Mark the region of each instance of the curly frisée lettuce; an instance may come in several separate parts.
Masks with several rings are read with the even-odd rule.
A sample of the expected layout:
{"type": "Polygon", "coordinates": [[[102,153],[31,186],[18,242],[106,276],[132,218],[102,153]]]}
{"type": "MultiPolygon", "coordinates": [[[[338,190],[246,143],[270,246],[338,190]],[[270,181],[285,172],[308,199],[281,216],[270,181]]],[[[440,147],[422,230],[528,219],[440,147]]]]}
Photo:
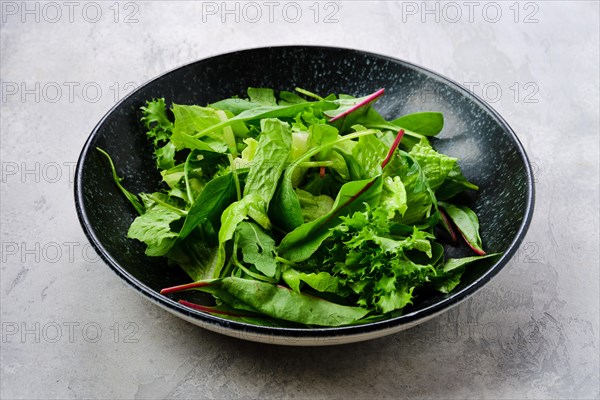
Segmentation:
{"type": "Polygon", "coordinates": [[[478,216],[466,206],[457,202],[458,193],[479,188],[463,176],[457,159],[437,152],[427,139],[443,130],[443,115],[434,111],[405,115],[388,122],[372,105],[385,93],[383,89],[359,98],[341,94],[322,97],[302,89],[276,94],[268,88],[248,88],[248,98],[228,98],[206,106],[169,104],[163,99],[154,99],[141,108],[147,135],[163,183],[159,192],[134,194],[125,189],[108,154],[99,149],[108,160],[116,184],[138,213],[126,236],[145,243],[147,256],[168,258],[170,269],[177,265],[189,275],[191,282],[161,290],[164,295],[181,296],[181,291],[196,290],[211,294],[215,306],[199,305],[179,297],[183,305],[233,320],[269,326],[337,326],[363,323],[401,314],[416,296],[426,295],[427,289],[449,294],[460,282],[461,275],[469,265],[498,254],[486,254],[480,237],[478,216]],[[447,258],[444,253],[444,240],[460,238],[476,255],[463,258],[447,258]]]}

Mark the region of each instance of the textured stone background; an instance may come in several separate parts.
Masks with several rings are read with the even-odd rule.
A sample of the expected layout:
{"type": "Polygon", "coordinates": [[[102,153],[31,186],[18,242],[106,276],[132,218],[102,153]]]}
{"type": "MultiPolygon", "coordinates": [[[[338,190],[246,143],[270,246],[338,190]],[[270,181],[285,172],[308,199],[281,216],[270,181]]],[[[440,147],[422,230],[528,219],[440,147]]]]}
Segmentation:
{"type": "Polygon", "coordinates": [[[256,2],[252,6],[231,2],[94,2],[52,3],[3,1],[1,27],[1,151],[2,161],[1,206],[1,398],[342,398],[597,398],[599,394],[598,150],[599,126],[599,6],[597,2],[447,3],[396,2],[256,2]],[[380,340],[331,348],[290,348],[261,345],[216,335],[184,322],[140,298],[92,253],[77,220],[72,197],[74,163],[88,134],[110,107],[133,87],[165,71],[194,60],[238,49],[282,44],[318,44],[356,48],[389,55],[426,66],[472,88],[505,117],[526,147],[536,172],[537,207],[528,235],[512,262],[490,284],[460,306],[419,327],[380,340]],[[225,6],[233,13],[221,14],[225,6]]]}

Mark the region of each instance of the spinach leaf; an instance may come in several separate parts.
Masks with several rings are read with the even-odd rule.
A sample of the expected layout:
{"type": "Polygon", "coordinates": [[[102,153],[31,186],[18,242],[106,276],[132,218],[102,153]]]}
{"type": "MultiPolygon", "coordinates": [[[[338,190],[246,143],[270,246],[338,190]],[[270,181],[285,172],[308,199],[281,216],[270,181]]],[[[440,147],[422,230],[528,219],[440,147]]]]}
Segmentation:
{"type": "Polygon", "coordinates": [[[427,136],[434,136],[440,133],[444,125],[444,121],[443,114],[438,112],[419,112],[405,115],[390,122],[394,125],[399,128],[397,129],[403,128],[406,130],[418,133],[427,136]]]}
{"type": "Polygon", "coordinates": [[[372,129],[382,129],[389,130],[396,132],[401,129],[404,129],[408,135],[419,138],[426,136],[435,136],[442,130],[444,122],[442,114],[437,112],[423,112],[408,114],[392,121],[386,121],[372,106],[359,118],[354,122],[372,129]]]}
{"type": "Polygon", "coordinates": [[[236,190],[233,176],[230,172],[229,174],[214,178],[208,183],[189,209],[182,227],[178,235],[180,239],[186,238],[198,225],[207,220],[211,222],[214,226],[218,226],[220,217],[226,207],[230,205],[236,198],[236,190]]]}

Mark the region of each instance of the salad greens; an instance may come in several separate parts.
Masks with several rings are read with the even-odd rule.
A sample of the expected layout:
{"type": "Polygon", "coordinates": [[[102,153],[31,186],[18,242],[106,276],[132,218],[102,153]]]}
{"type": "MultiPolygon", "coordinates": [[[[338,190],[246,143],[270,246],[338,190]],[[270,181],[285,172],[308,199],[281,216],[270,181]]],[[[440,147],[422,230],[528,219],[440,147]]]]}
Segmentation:
{"type": "Polygon", "coordinates": [[[181,267],[190,277],[192,282],[160,291],[166,295],[194,289],[213,296],[215,306],[200,305],[181,299],[181,304],[228,319],[269,326],[337,326],[363,323],[398,315],[414,298],[433,290],[449,294],[458,284],[467,265],[498,255],[484,253],[476,213],[456,201],[458,193],[479,188],[464,177],[456,159],[435,151],[428,138],[443,130],[443,115],[436,112],[413,113],[388,121],[372,106],[384,93],[383,89],[361,98],[344,95],[322,97],[303,89],[277,94],[268,88],[249,88],[247,99],[234,97],[203,106],[174,104],[168,106],[163,98],[150,101],[140,110],[163,186],[158,192],[133,194],[125,189],[107,152],[97,149],[108,159],[115,183],[139,214],[130,226],[127,236],[145,243],[147,256],[166,256],[170,263],[181,267]],[[463,258],[447,258],[444,254],[444,240],[456,243],[459,236],[476,255],[463,258]]]}

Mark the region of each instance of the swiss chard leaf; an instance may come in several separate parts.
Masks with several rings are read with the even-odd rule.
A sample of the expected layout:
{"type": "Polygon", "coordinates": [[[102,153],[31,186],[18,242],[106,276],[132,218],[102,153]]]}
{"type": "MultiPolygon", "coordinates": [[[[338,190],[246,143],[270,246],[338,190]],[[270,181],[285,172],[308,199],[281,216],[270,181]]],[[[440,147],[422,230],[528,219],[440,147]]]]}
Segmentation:
{"type": "Polygon", "coordinates": [[[484,259],[494,258],[500,255],[500,253],[488,254],[490,255],[467,257],[458,259],[450,258],[444,264],[441,269],[442,274],[439,279],[434,281],[434,287],[442,293],[450,293],[459,283],[466,266],[477,262],[484,259]]]}
{"type": "Polygon", "coordinates": [[[359,98],[355,98],[351,96],[346,96],[340,95],[338,99],[333,102],[338,105],[337,109],[325,111],[325,114],[330,118],[329,123],[332,124],[338,128],[340,132],[347,132],[368,109],[376,100],[384,94],[384,89],[381,89],[367,96],[359,98]]]}
{"type": "Polygon", "coordinates": [[[469,208],[465,206],[458,206],[447,203],[440,202],[440,206],[444,209],[463,237],[471,249],[478,255],[485,255],[485,252],[482,247],[482,242],[479,233],[479,222],[476,214],[469,208]]]}
{"type": "MultiPolygon", "coordinates": [[[[247,279],[229,277],[211,281],[207,285],[199,287],[199,290],[208,291],[216,287],[227,294],[229,299],[234,299],[265,315],[275,318],[309,325],[326,326],[337,326],[349,324],[363,318],[369,311],[363,308],[340,305],[319,298],[298,293],[283,286],[247,279]]],[[[221,296],[222,301],[230,302],[221,296]]],[[[237,309],[236,304],[229,304],[237,309]]]]}

